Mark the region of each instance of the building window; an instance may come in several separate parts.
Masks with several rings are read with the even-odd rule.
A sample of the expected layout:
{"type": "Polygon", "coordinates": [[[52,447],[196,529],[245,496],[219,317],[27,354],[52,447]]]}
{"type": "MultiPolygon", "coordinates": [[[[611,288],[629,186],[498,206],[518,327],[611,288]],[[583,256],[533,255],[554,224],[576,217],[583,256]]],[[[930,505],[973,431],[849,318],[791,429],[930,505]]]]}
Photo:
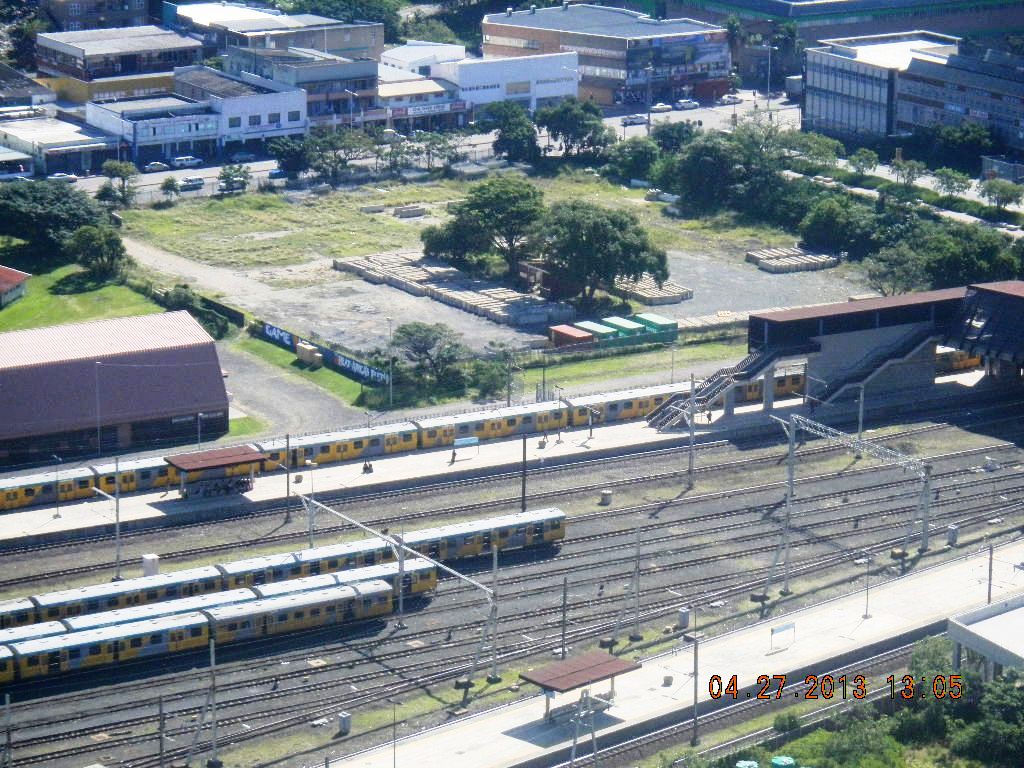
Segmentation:
{"type": "Polygon", "coordinates": [[[261,125],[261,115],[250,115],[248,119],[248,123],[250,127],[257,126],[261,125]]]}
{"type": "Polygon", "coordinates": [[[289,111],[288,116],[288,122],[296,122],[300,121],[301,117],[301,112],[298,110],[292,110],[294,111],[289,111]]]}
{"type": "Polygon", "coordinates": [[[229,117],[228,124],[228,128],[241,128],[241,117],[229,117]]]}
{"type": "Polygon", "coordinates": [[[75,20],[71,20],[73,21],[69,21],[67,26],[69,31],[78,31],[82,29],[82,22],[75,20]]]}
{"type": "Polygon", "coordinates": [[[280,124],[281,120],[281,115],[278,111],[274,113],[269,113],[267,117],[268,123],[273,125],[280,124]]]}
{"type": "Polygon", "coordinates": [[[511,82],[506,85],[506,94],[511,95],[530,94],[530,81],[521,81],[519,82],[511,82]]]}
{"type": "Polygon", "coordinates": [[[79,3],[69,3],[68,6],[68,16],[77,16],[81,15],[82,11],[82,5],[79,3]]]}

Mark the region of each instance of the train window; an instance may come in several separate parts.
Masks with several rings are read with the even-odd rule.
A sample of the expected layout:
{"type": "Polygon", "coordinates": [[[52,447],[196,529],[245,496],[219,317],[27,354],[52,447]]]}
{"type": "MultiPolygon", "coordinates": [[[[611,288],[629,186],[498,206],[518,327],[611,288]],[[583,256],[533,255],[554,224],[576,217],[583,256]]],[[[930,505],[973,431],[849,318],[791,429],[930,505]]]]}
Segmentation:
{"type": "Polygon", "coordinates": [[[507,426],[515,426],[516,422],[516,418],[507,418],[506,421],[507,426]]]}
{"type": "Polygon", "coordinates": [[[469,428],[468,425],[460,425],[458,430],[460,434],[464,434],[464,433],[468,432],[469,428]]]}
{"type": "Polygon", "coordinates": [[[99,602],[96,600],[91,600],[86,603],[86,610],[90,612],[98,611],[99,607],[99,602]]]}
{"type": "Polygon", "coordinates": [[[68,659],[79,659],[81,655],[81,650],[78,648],[73,648],[68,651],[68,659]]]}
{"type": "Polygon", "coordinates": [[[333,605],[327,605],[325,609],[326,614],[327,613],[335,613],[337,608],[333,605]]]}
{"type": "Polygon", "coordinates": [[[435,438],[437,434],[437,430],[435,429],[431,429],[433,430],[428,430],[427,433],[428,438],[435,438]]]}
{"type": "Polygon", "coordinates": [[[124,641],[117,641],[113,644],[115,651],[122,651],[125,649],[125,645],[124,641]]]}
{"type": "Polygon", "coordinates": [[[115,482],[115,477],[113,476],[108,476],[103,480],[108,484],[114,484],[115,482]]]}
{"type": "Polygon", "coordinates": [[[135,637],[131,639],[130,644],[132,648],[138,648],[142,646],[142,638],[135,637]]]}
{"type": "Polygon", "coordinates": [[[301,575],[301,566],[297,565],[290,567],[289,571],[290,575],[301,575]]]}
{"type": "Polygon", "coordinates": [[[242,622],[241,627],[243,629],[247,629],[251,626],[249,621],[247,620],[246,620],[242,622]]]}
{"type": "Polygon", "coordinates": [[[296,611],[294,615],[295,620],[302,619],[305,617],[305,612],[303,611],[296,611]]]}
{"type": "Polygon", "coordinates": [[[277,568],[271,570],[272,579],[275,580],[281,579],[283,575],[283,569],[277,568]]]}
{"type": "Polygon", "coordinates": [[[48,617],[52,617],[50,618],[57,617],[59,614],[59,609],[57,608],[51,608],[49,609],[48,610],[48,617]]]}
{"type": "Polygon", "coordinates": [[[29,616],[27,612],[17,612],[14,617],[17,622],[22,623],[28,620],[29,616]]]}
{"type": "Polygon", "coordinates": [[[24,492],[25,496],[28,497],[33,497],[35,494],[35,489],[31,488],[26,488],[24,492]]]}
{"type": "Polygon", "coordinates": [[[367,609],[371,608],[372,604],[372,599],[368,598],[364,598],[362,602],[363,602],[363,606],[366,610],[367,609]]]}
{"type": "Polygon", "coordinates": [[[560,528],[561,526],[561,521],[559,520],[555,520],[550,522],[550,529],[554,530],[560,528]]]}
{"type": "Polygon", "coordinates": [[[405,434],[401,437],[403,442],[408,442],[412,441],[413,437],[411,434],[405,434]]]}
{"type": "Polygon", "coordinates": [[[526,530],[526,526],[524,525],[522,526],[517,526],[516,531],[517,534],[525,534],[526,530]]]}
{"type": "Polygon", "coordinates": [[[304,456],[311,456],[313,452],[312,448],[307,447],[302,450],[304,451],[303,452],[304,456]]]}
{"type": "Polygon", "coordinates": [[[801,377],[798,375],[794,375],[790,377],[791,383],[791,384],[796,385],[800,383],[800,381],[801,377]]]}
{"type": "Polygon", "coordinates": [[[654,404],[657,405],[664,401],[663,400],[664,398],[659,396],[654,398],[654,404]]]}
{"type": "Polygon", "coordinates": [[[15,492],[7,492],[6,494],[6,498],[8,501],[12,501],[16,499],[17,497],[17,493],[15,492]]]}
{"type": "Polygon", "coordinates": [[[553,411],[549,414],[551,418],[558,419],[560,416],[560,412],[556,411],[553,411]]]}
{"type": "Polygon", "coordinates": [[[237,624],[236,622],[232,622],[227,625],[228,632],[229,631],[236,631],[237,629],[237,624]]]}
{"type": "Polygon", "coordinates": [[[81,489],[86,489],[90,487],[90,484],[88,480],[82,480],[78,481],[78,488],[81,489]]]}
{"type": "Polygon", "coordinates": [[[330,569],[338,569],[338,559],[331,559],[327,561],[327,567],[330,569]]]}
{"type": "Polygon", "coordinates": [[[216,587],[216,581],[213,579],[208,579],[203,582],[204,587],[208,589],[212,589],[216,587]]]}
{"type": "Polygon", "coordinates": [[[39,666],[39,656],[30,656],[26,658],[27,665],[31,667],[39,666]]]}
{"type": "Polygon", "coordinates": [[[190,628],[190,637],[200,637],[202,634],[202,627],[197,626],[190,628]]]}
{"type": "Polygon", "coordinates": [[[484,422],[479,422],[474,425],[474,430],[481,430],[485,427],[484,422]]]}
{"type": "Polygon", "coordinates": [[[523,417],[523,423],[526,424],[531,424],[533,420],[533,417],[529,415],[523,417]]]}
{"type": "Polygon", "coordinates": [[[159,595],[156,589],[146,591],[146,597],[147,601],[155,601],[159,595]]]}
{"type": "Polygon", "coordinates": [[[149,639],[149,645],[158,645],[162,643],[162,633],[157,633],[151,635],[149,639]]]}
{"type": "Polygon", "coordinates": [[[286,613],[285,613],[278,614],[276,621],[280,622],[286,622],[288,619],[288,614],[286,613]]]}
{"type": "Polygon", "coordinates": [[[608,406],[610,411],[614,411],[618,410],[620,404],[616,403],[612,403],[608,406]]]}
{"type": "Polygon", "coordinates": [[[93,645],[88,647],[88,655],[93,656],[101,654],[102,650],[100,645],[93,645]]]}
{"type": "Polygon", "coordinates": [[[372,447],[378,447],[380,444],[380,439],[378,438],[374,438],[370,440],[369,445],[372,447]]]}
{"type": "Polygon", "coordinates": [[[633,402],[630,400],[623,403],[623,408],[629,408],[633,407],[633,402]]]}
{"type": "Polygon", "coordinates": [[[115,597],[111,597],[113,598],[108,598],[107,603],[107,607],[113,607],[119,605],[119,598],[115,597]]]}
{"type": "Polygon", "coordinates": [[[145,470],[140,472],[140,475],[141,479],[147,480],[151,478],[151,473],[149,470],[145,470]]]}
{"type": "Polygon", "coordinates": [[[312,617],[316,617],[321,615],[321,609],[319,608],[314,608],[310,610],[310,616],[312,617]]]}
{"type": "Polygon", "coordinates": [[[168,475],[168,471],[165,467],[160,469],[159,468],[157,473],[158,477],[165,477],[168,475]]]}
{"type": "Polygon", "coordinates": [[[355,440],[353,443],[353,447],[357,449],[361,449],[365,446],[362,440],[355,440]]]}
{"type": "Polygon", "coordinates": [[[320,454],[325,454],[329,453],[330,449],[330,446],[324,445],[325,446],[320,446],[319,451],[320,454]]]}
{"type": "Polygon", "coordinates": [[[498,534],[499,538],[503,538],[508,536],[509,534],[509,529],[507,528],[500,528],[498,534]]]}

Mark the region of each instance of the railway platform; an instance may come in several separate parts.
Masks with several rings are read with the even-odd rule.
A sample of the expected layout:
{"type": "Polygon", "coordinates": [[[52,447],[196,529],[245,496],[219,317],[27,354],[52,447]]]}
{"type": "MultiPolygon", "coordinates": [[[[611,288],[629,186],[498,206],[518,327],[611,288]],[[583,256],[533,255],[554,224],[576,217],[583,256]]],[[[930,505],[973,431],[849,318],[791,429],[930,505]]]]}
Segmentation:
{"type": "MultiPolygon", "coordinates": [[[[523,439],[509,438],[456,449],[454,459],[452,447],[375,457],[372,461],[372,473],[364,472],[362,460],[311,467],[291,472],[290,493],[318,496],[357,494],[408,487],[430,481],[456,480],[488,475],[500,470],[517,471],[523,462],[523,439]]],[[[122,530],[167,524],[167,517],[186,521],[216,518],[227,510],[236,514],[281,504],[289,491],[288,477],[282,470],[256,478],[252,490],[242,495],[181,499],[176,487],[123,495],[120,500],[120,518],[122,530]]],[[[593,436],[586,426],[549,434],[544,441],[540,435],[527,435],[526,452],[528,470],[581,459],[615,455],[640,447],[654,448],[688,444],[688,434],[660,433],[642,421],[593,427],[593,436]]],[[[59,509],[51,505],[0,515],[0,546],[65,538],[88,533],[113,530],[115,519],[114,503],[104,498],[61,503],[59,509]]],[[[699,430],[698,439],[707,439],[710,429],[699,430]]]]}
{"type": "MultiPolygon", "coordinates": [[[[968,553],[955,561],[896,578],[808,608],[777,616],[699,643],[697,679],[698,705],[702,713],[721,705],[756,697],[758,675],[786,675],[781,698],[796,701],[805,695],[795,687],[809,674],[822,675],[888,648],[910,642],[930,632],[943,631],[949,616],[986,604],[989,581],[988,551],[968,553]],[[738,682],[738,696],[724,695],[715,702],[709,698],[709,681],[712,675],[721,676],[724,686],[734,674],[738,682]]],[[[329,761],[330,768],[388,768],[393,765],[433,765],[442,754],[446,768],[541,768],[567,759],[575,727],[563,720],[553,724],[545,719],[545,697],[538,695],[369,750],[329,761]]],[[[694,649],[687,641],[676,650],[643,660],[641,669],[616,677],[613,698],[608,698],[607,684],[594,684],[591,694],[612,705],[594,716],[599,746],[618,742],[650,729],[691,719],[694,691],[694,649]]],[[[991,583],[993,604],[1024,591],[1024,539],[996,548],[991,583]]],[[[551,709],[569,706],[579,698],[579,691],[557,695],[549,703],[551,709]]],[[[580,731],[581,754],[589,754],[589,724],[580,731]]],[[[849,673],[845,697],[853,697],[855,672],[849,673]]],[[[867,694],[886,682],[867,678],[867,694]]],[[[844,696],[837,681],[832,701],[844,696]]],[[[772,680],[771,696],[778,690],[778,680],[772,680]]]]}

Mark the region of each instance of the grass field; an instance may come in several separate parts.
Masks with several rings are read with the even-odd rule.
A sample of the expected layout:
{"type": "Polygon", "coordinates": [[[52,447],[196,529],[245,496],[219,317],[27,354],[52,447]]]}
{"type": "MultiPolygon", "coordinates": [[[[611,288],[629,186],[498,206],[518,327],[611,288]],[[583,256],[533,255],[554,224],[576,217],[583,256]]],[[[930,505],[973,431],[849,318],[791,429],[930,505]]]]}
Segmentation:
{"type": "Polygon", "coordinates": [[[236,348],[253,355],[295,376],[306,380],[318,386],[347,403],[353,403],[362,391],[359,383],[325,367],[312,370],[297,362],[293,353],[264,341],[243,335],[233,344],[236,348]]]}
{"type": "MultiPolygon", "coordinates": [[[[164,310],[145,297],[122,285],[95,286],[81,279],[82,271],[77,265],[66,265],[34,275],[27,283],[25,296],[0,311],[0,332],[87,321],[158,313],[164,310]]],[[[20,265],[16,268],[32,271],[30,265],[20,265]]],[[[0,250],[0,263],[11,263],[3,260],[3,254],[0,250]]]]}
{"type": "MultiPolygon", "coordinates": [[[[291,203],[282,195],[251,194],[227,199],[200,199],[182,202],[170,208],[125,211],[125,232],[181,256],[224,266],[282,265],[302,263],[316,257],[342,258],[384,251],[420,247],[420,229],[446,215],[443,203],[465,197],[472,183],[448,180],[426,184],[403,184],[389,181],[382,187],[367,186],[291,203]],[[398,220],[389,213],[367,214],[359,212],[359,206],[375,205],[394,206],[416,203],[430,207],[430,216],[420,220],[398,220]]],[[[793,235],[768,227],[745,224],[729,213],[698,219],[674,219],[664,215],[664,204],[644,202],[642,190],[629,189],[578,170],[553,177],[532,178],[549,203],[578,198],[615,208],[625,208],[636,213],[658,247],[696,252],[730,252],[740,257],[753,246],[772,246],[792,243],[793,235]]]]}

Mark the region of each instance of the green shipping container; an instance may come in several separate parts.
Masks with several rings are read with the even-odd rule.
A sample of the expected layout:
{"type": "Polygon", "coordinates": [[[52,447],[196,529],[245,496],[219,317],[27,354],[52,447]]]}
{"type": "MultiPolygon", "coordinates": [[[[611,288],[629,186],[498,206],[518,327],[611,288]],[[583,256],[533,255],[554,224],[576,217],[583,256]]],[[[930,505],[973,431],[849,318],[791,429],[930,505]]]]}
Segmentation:
{"type": "Polygon", "coordinates": [[[574,324],[574,327],[590,333],[599,341],[614,338],[620,334],[617,330],[611,327],[590,321],[582,321],[574,324]]]}
{"type": "Polygon", "coordinates": [[[661,331],[678,330],[678,324],[675,320],[652,313],[642,313],[632,316],[630,319],[648,328],[653,331],[661,331]]]}
{"type": "Polygon", "coordinates": [[[628,319],[617,317],[608,317],[601,320],[602,324],[615,329],[625,336],[632,336],[645,332],[646,326],[628,319]]]}

